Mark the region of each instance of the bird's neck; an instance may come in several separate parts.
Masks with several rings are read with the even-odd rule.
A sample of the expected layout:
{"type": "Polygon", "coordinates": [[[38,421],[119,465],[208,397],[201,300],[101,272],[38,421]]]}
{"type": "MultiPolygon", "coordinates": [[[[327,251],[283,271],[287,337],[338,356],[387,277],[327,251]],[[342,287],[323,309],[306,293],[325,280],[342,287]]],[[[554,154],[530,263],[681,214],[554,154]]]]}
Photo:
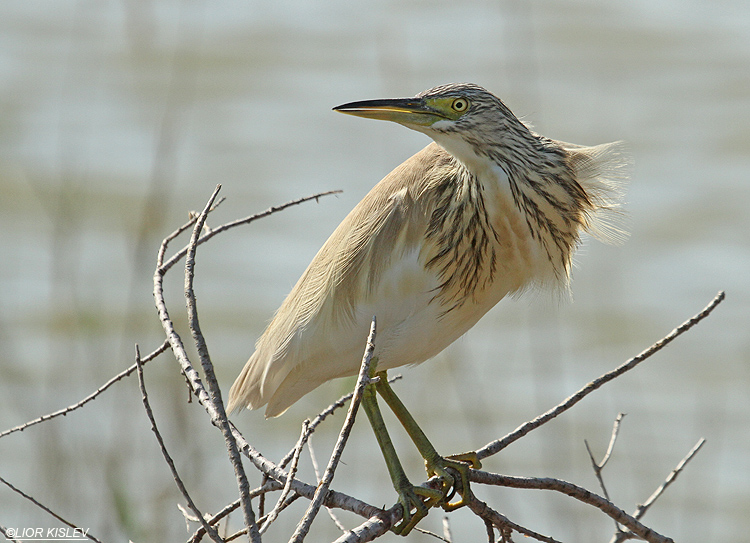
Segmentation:
{"type": "Polygon", "coordinates": [[[451,154],[471,174],[463,179],[475,179],[476,189],[483,192],[487,201],[497,198],[504,200],[497,208],[518,214],[527,236],[537,248],[542,265],[537,266],[539,279],[545,282],[549,279],[567,286],[573,252],[579,240],[582,223],[582,217],[590,206],[587,196],[575,178],[575,174],[570,166],[567,153],[557,142],[537,136],[524,127],[525,131],[518,131],[501,143],[489,146],[479,146],[462,138],[451,137],[435,138],[439,145],[451,154]]]}

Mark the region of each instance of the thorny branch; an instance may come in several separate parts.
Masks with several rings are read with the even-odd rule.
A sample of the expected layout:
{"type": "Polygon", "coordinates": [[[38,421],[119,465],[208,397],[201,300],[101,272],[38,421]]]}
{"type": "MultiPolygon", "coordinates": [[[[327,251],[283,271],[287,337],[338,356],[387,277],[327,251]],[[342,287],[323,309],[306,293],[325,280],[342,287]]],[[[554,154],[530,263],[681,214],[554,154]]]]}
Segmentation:
{"type": "MultiPolygon", "coordinates": [[[[357,391],[333,404],[312,421],[303,433],[306,440],[327,416],[351,399],[350,414],[339,436],[339,441],[320,485],[311,485],[297,479],[292,468],[287,472],[283,468],[300,448],[294,449],[278,464],[269,461],[249,443],[226,417],[205,341],[200,331],[192,283],[196,248],[217,235],[237,226],[247,224],[291,206],[341,191],[331,191],[296,200],[209,230],[205,225],[206,216],[217,207],[213,203],[220,187],[217,188],[203,211],[163,240],[159,250],[154,278],[154,293],[157,309],[167,338],[161,346],[110,380],[78,403],[0,433],[0,438],[83,407],[118,381],[138,371],[142,380],[142,365],[170,348],[179,363],[192,391],[209,415],[212,423],[222,430],[237,477],[240,498],[212,516],[204,516],[194,507],[195,519],[203,524],[188,541],[197,542],[208,533],[216,540],[213,526],[237,508],[242,508],[246,527],[226,541],[248,532],[253,541],[261,541],[258,525],[271,522],[274,512],[256,522],[250,500],[286,488],[289,497],[280,501],[276,515],[293,500],[302,497],[312,501],[307,515],[300,524],[297,541],[302,540],[319,507],[338,508],[352,512],[367,520],[338,538],[337,543],[372,541],[387,531],[402,518],[400,504],[384,510],[329,488],[337,460],[346,442],[345,431],[353,420],[357,391]],[[163,294],[162,283],[166,272],[182,259],[186,258],[185,288],[191,333],[198,350],[208,389],[188,358],[182,340],[172,324],[163,294]],[[250,491],[238,453],[244,454],[266,478],[260,487],[250,491]],[[165,260],[169,243],[192,227],[193,233],[189,244],[165,260]]],[[[554,479],[512,477],[470,469],[471,480],[475,483],[557,491],[597,507],[626,528],[614,535],[613,542],[619,543],[630,538],[639,537],[651,542],[667,542],[672,541],[642,525],[638,520],[677,476],[702,445],[701,440],[647,501],[631,517],[606,499],[571,483],[554,479]]],[[[493,455],[570,408],[588,394],[638,365],[705,318],[725,297],[721,291],[705,309],[640,354],[590,383],[557,406],[502,438],[489,443],[476,452],[480,459],[493,455]]],[[[494,528],[499,531],[501,541],[510,541],[513,530],[535,540],[556,543],[555,539],[535,532],[510,520],[473,496],[469,508],[487,524],[489,541],[494,541],[494,528]]],[[[616,423],[607,453],[598,465],[599,473],[611,455],[617,433],[616,423]]],[[[57,515],[5,481],[0,480],[52,514],[57,515]]],[[[143,389],[144,405],[148,403],[143,389]]],[[[357,390],[363,383],[359,379],[357,390]]],[[[147,409],[150,419],[154,415],[147,409]]]]}

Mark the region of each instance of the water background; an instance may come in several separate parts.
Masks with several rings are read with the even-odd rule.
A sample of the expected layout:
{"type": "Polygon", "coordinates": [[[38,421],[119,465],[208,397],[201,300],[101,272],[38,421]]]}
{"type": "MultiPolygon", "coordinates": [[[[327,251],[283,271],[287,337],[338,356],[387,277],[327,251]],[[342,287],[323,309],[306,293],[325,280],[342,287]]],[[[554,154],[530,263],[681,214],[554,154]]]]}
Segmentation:
{"type": "MultiPolygon", "coordinates": [[[[571,301],[542,294],[504,301],[461,340],[428,364],[406,370],[398,389],[440,451],[450,453],[480,447],[549,408],[590,380],[644,349],[726,290],[727,299],[713,316],[634,372],[596,393],[565,415],[484,464],[490,471],[529,476],[554,476],[597,489],[583,440],[602,456],[617,412],[626,412],[617,448],[605,474],[612,500],[628,511],[645,500],[701,436],[709,442],[643,520],[678,541],[741,541],[750,530],[750,34],[750,5],[745,1],[562,1],[381,2],[4,0],[0,16],[0,430],[74,403],[132,363],[135,342],[148,353],[163,340],[152,297],[152,274],[159,241],[204,205],[217,182],[226,200],[208,223],[213,226],[313,192],[342,188],[345,193],[296,208],[220,237],[199,250],[196,287],[203,330],[226,392],[268,319],[337,223],[382,176],[429,142],[424,136],[398,126],[334,114],[331,107],[351,100],[407,96],[441,83],[470,80],[491,90],[543,135],[584,145],[624,139],[635,162],[627,198],[631,237],[621,248],[587,242],[577,257],[571,301]]],[[[135,380],[131,376],[81,411],[0,440],[0,475],[104,541],[164,542],[188,539],[176,503],[183,503],[149,428],[135,380]]],[[[147,367],[146,378],[158,420],[181,473],[203,511],[215,512],[237,495],[220,436],[197,405],[187,405],[185,388],[174,361],[165,355],[147,367]]],[[[549,493],[480,489],[476,493],[515,521],[565,542],[608,541],[612,522],[589,507],[549,493]]],[[[267,457],[278,460],[297,440],[300,423],[352,387],[349,380],[324,385],[274,422],[252,412],[234,419],[267,457]]],[[[358,422],[333,486],[381,506],[395,498],[372,434],[363,419],[358,422]]],[[[58,522],[3,486],[0,490],[0,525],[56,527],[58,522]]],[[[467,511],[450,515],[456,543],[484,539],[484,526],[467,511]]],[[[168,277],[167,300],[186,340],[180,270],[168,277]]],[[[287,540],[305,505],[300,502],[269,532],[268,541],[287,540]]],[[[323,465],[343,417],[338,415],[313,440],[323,465]]],[[[394,438],[413,479],[421,482],[421,462],[398,432],[394,438]]],[[[310,540],[335,540],[337,530],[323,513],[310,540]]],[[[440,532],[440,514],[434,511],[422,526],[440,532]]],[[[309,459],[304,461],[303,478],[312,479],[309,459]]],[[[341,513],[348,528],[361,520],[341,513]]],[[[413,541],[435,541],[417,533],[413,541]]]]}

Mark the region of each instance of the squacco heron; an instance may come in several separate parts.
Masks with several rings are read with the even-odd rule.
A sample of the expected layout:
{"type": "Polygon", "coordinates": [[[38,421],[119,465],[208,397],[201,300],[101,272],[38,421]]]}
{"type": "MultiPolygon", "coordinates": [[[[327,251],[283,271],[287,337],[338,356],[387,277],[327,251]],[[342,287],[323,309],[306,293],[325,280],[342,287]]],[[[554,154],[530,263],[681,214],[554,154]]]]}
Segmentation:
{"type": "Polygon", "coordinates": [[[356,116],[391,121],[428,135],[435,141],[394,169],[363,198],[326,241],[274,316],[230,391],[229,409],[266,407],[266,417],[277,417],[301,397],[329,379],[356,375],[372,317],[377,316],[378,331],[371,375],[378,377],[366,389],[363,406],[373,427],[403,509],[403,519],[393,530],[406,535],[434,505],[451,511],[469,500],[468,468],[479,464],[472,455],[440,456],[387,383],[386,370],[431,359],[472,327],[486,312],[506,296],[536,285],[567,288],[572,255],[584,231],[604,241],[615,241],[623,235],[611,218],[617,214],[624,163],[616,143],[588,147],[560,142],[536,134],[491,93],[475,84],[451,84],[430,89],[412,98],[359,101],[338,106],[333,110],[356,116]],[[439,489],[411,485],[401,466],[382,419],[376,391],[396,414],[424,459],[429,477],[437,476],[439,489]]]}

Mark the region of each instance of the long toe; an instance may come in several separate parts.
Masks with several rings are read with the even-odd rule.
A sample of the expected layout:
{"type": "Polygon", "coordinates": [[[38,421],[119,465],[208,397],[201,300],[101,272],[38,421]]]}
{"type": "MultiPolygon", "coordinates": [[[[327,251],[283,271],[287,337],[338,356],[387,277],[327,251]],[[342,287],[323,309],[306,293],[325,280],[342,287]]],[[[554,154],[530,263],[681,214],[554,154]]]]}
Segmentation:
{"type": "Polygon", "coordinates": [[[396,525],[392,527],[392,531],[399,535],[405,536],[428,514],[429,509],[437,505],[444,499],[444,495],[441,491],[410,484],[398,490],[398,501],[402,505],[403,513],[402,520],[396,525]]]}
{"type": "Polygon", "coordinates": [[[468,503],[471,496],[469,478],[469,467],[478,468],[482,466],[474,453],[465,453],[446,457],[440,457],[426,466],[428,476],[437,476],[444,482],[443,499],[441,505],[444,510],[451,511],[462,507],[468,503]],[[457,492],[459,499],[455,501],[450,501],[457,492]]]}

